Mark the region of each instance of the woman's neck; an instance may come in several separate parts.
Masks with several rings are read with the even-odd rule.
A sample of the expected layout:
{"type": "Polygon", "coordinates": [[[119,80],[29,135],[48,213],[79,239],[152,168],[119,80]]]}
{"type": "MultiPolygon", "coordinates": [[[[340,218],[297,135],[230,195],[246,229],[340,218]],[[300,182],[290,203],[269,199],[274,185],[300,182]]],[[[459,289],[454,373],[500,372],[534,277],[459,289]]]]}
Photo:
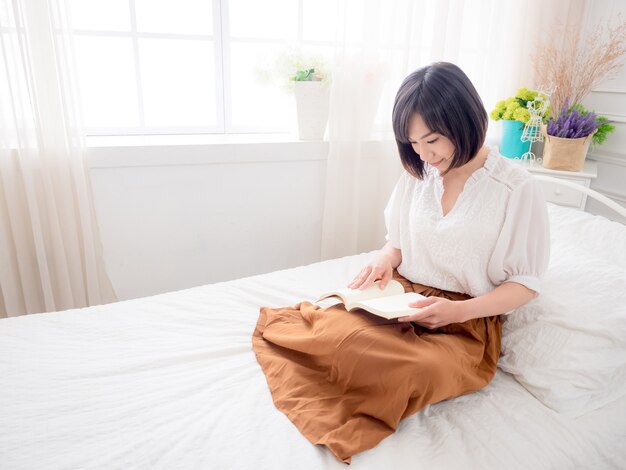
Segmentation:
{"type": "Polygon", "coordinates": [[[460,167],[452,169],[443,176],[444,179],[449,178],[447,179],[467,178],[478,169],[483,167],[488,157],[490,150],[487,146],[483,146],[478,152],[474,158],[464,165],[460,167]]]}

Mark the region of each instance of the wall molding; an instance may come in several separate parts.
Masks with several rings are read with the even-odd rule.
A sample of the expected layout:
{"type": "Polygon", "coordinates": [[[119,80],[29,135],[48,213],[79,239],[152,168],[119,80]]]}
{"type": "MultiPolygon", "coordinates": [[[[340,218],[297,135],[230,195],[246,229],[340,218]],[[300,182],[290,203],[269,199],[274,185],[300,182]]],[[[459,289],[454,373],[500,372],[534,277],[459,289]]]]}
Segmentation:
{"type": "Polygon", "coordinates": [[[594,89],[590,91],[593,93],[600,93],[619,94],[626,94],[626,89],[620,90],[622,89],[608,89],[610,88],[604,89],[600,88],[598,89],[594,89]]]}
{"type": "Polygon", "coordinates": [[[604,189],[596,187],[593,187],[594,190],[614,200],[619,203],[626,204],[626,194],[618,193],[617,193],[613,191],[604,189]]]}
{"type": "Polygon", "coordinates": [[[605,113],[600,111],[593,111],[596,115],[605,117],[610,121],[620,123],[626,123],[626,115],[620,114],[609,113],[605,113]]]}
{"type": "MultiPolygon", "coordinates": [[[[626,169],[626,155],[610,152],[604,153],[591,153],[588,155],[591,160],[595,160],[599,163],[617,166],[626,169]]],[[[597,191],[615,201],[622,204],[626,204],[626,193],[618,192],[600,187],[598,187],[592,184],[592,189],[597,191]]],[[[622,170],[615,170],[621,173],[622,170]]],[[[595,179],[594,183],[598,181],[595,179]]]]}
{"type": "Polygon", "coordinates": [[[614,153],[597,153],[589,153],[588,157],[593,160],[598,162],[605,163],[626,168],[626,156],[620,154],[614,153]]]}

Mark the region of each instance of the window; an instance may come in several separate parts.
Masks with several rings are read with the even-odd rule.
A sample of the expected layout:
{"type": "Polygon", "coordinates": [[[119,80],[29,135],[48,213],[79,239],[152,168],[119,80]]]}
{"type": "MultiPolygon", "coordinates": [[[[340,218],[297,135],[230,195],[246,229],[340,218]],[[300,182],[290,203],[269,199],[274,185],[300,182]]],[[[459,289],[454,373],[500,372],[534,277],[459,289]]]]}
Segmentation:
{"type": "Polygon", "coordinates": [[[335,31],[335,2],[331,0],[157,0],[71,0],[70,4],[76,47],[76,61],[87,133],[93,135],[275,132],[287,132],[292,128],[295,117],[294,100],[277,85],[261,81],[257,70],[271,67],[278,55],[293,44],[306,52],[331,58],[335,31]]]}

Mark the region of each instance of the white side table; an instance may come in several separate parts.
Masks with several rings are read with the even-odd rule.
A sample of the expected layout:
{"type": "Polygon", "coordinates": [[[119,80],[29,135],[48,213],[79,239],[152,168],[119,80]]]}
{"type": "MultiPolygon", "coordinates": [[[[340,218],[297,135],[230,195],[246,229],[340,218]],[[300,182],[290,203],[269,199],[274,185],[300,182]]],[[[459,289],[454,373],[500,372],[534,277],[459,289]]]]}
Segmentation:
{"type": "MultiPolygon", "coordinates": [[[[597,164],[595,161],[585,160],[584,166],[583,170],[578,172],[554,170],[544,168],[538,163],[525,160],[513,159],[514,162],[524,167],[530,172],[534,174],[540,174],[570,181],[574,183],[582,185],[589,188],[591,184],[591,180],[597,177],[597,164]]],[[[549,182],[540,181],[540,183],[544,190],[545,196],[547,201],[560,205],[572,207],[584,210],[587,196],[584,194],[573,189],[557,186],[549,182]]]]}

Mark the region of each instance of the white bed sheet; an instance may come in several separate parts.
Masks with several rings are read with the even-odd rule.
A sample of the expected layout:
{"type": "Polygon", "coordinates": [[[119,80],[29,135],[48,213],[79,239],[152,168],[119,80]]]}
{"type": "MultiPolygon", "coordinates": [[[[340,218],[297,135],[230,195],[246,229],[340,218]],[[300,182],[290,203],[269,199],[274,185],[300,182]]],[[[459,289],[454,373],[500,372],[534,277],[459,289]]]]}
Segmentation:
{"type": "MultiPolygon", "coordinates": [[[[311,445],[273,404],[264,376],[251,349],[251,338],[260,305],[289,306],[342,284],[357,272],[369,255],[363,254],[253,277],[103,306],[0,320],[0,469],[300,469],[346,468],[323,447],[311,445]]],[[[626,460],[626,400],[620,400],[575,420],[558,414],[543,405],[506,373],[499,370],[491,384],[479,392],[433,405],[402,422],[397,432],[374,448],[354,456],[352,467],[359,469],[398,468],[425,469],[469,468],[492,469],[608,469],[619,468],[626,460]]]]}

